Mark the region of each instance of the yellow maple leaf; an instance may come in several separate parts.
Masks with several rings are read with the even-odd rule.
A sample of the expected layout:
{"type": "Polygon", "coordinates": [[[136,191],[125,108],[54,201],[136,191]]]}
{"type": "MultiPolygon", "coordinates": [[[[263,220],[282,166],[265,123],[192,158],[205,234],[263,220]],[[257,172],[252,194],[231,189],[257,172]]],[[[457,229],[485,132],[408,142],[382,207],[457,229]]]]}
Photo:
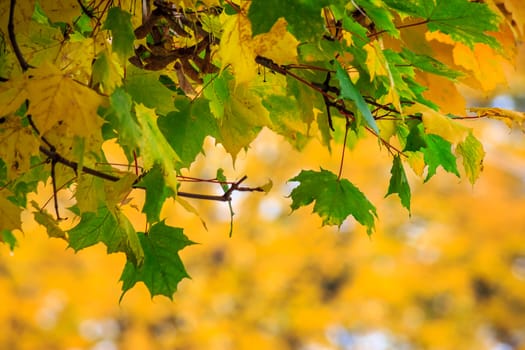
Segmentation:
{"type": "Polygon", "coordinates": [[[289,64],[297,62],[297,47],[299,42],[287,29],[287,22],[281,17],[272,27],[269,32],[255,36],[252,43],[255,54],[269,58],[280,64],[289,64]]]}
{"type": "Polygon", "coordinates": [[[419,103],[416,103],[404,109],[407,114],[415,114],[422,113],[422,118],[426,133],[438,135],[450,142],[455,144],[463,141],[468,135],[470,129],[462,125],[456,121],[441,113],[419,103]]]}
{"type": "Polygon", "coordinates": [[[386,67],[387,63],[385,58],[383,52],[379,46],[377,41],[372,41],[374,42],[369,43],[363,47],[367,54],[367,57],[365,63],[369,71],[370,77],[370,81],[374,80],[376,76],[387,76],[388,72],[386,67]]]}
{"type": "Polygon", "coordinates": [[[21,228],[21,208],[20,208],[5,197],[3,197],[9,195],[8,190],[4,189],[2,195],[0,195],[0,230],[12,230],[21,228]]]}
{"type": "Polygon", "coordinates": [[[254,58],[259,55],[269,58],[280,64],[287,64],[296,62],[297,55],[296,48],[299,42],[286,30],[286,23],[283,19],[279,20],[274,24],[269,32],[252,37],[251,22],[244,16],[240,14],[229,17],[224,25],[224,32],[220,44],[218,52],[222,62],[223,69],[227,66],[231,66],[235,73],[236,81],[237,85],[253,81],[257,75],[257,65],[254,58]]]}
{"type": "Polygon", "coordinates": [[[408,151],[404,152],[408,155],[407,163],[408,163],[414,172],[416,174],[421,177],[423,176],[423,173],[426,165],[425,162],[423,153],[419,151],[414,152],[408,151]]]}
{"type": "Polygon", "coordinates": [[[236,79],[236,83],[239,84],[252,81],[257,76],[257,66],[254,60],[256,56],[251,45],[252,36],[251,33],[251,25],[248,19],[241,15],[235,15],[228,18],[223,28],[224,31],[221,40],[218,52],[221,58],[223,70],[226,66],[230,65],[235,73],[236,79]]]}
{"type": "Polygon", "coordinates": [[[502,68],[503,58],[495,53],[490,47],[484,44],[475,44],[473,51],[465,45],[460,43],[456,43],[453,50],[453,55],[455,63],[470,72],[476,81],[472,82],[466,81],[471,85],[479,85],[481,89],[488,92],[494,90],[498,85],[506,83],[505,75],[502,68]]]}
{"type": "Polygon", "coordinates": [[[142,104],[135,104],[135,110],[138,122],[139,122],[143,136],[141,140],[140,149],[144,164],[143,165],[145,170],[150,170],[156,162],[163,168],[163,175],[168,186],[170,186],[176,194],[177,188],[177,179],[175,166],[176,162],[180,161],[179,157],[167,141],[157,125],[157,116],[154,109],[147,108],[142,104]]]}
{"type": "Polygon", "coordinates": [[[485,117],[504,121],[509,128],[515,126],[521,128],[522,131],[525,131],[525,112],[521,112],[499,108],[489,107],[491,108],[485,108],[471,107],[468,111],[475,113],[479,117],[483,118],[485,117]]]}
{"type": "Polygon", "coordinates": [[[66,125],[70,136],[75,136],[88,138],[99,131],[104,121],[97,115],[98,108],[105,103],[105,98],[99,95],[89,87],[79,84],[68,76],[61,73],[55,66],[47,64],[28,72],[33,77],[28,79],[26,87],[27,95],[31,97],[28,114],[32,115],[35,123],[43,135],[57,125],[66,125]]]}
{"type": "Polygon", "coordinates": [[[24,102],[27,98],[27,92],[24,88],[27,79],[27,75],[19,75],[14,77],[7,82],[0,84],[0,116],[7,116],[12,114],[16,112],[24,102]]]}
{"type": "Polygon", "coordinates": [[[32,131],[29,127],[24,127],[21,122],[21,118],[16,117],[12,117],[2,124],[2,128],[0,132],[0,143],[3,145],[0,148],[0,158],[3,159],[7,167],[7,178],[11,179],[29,170],[31,156],[39,154],[39,141],[32,131]]]}
{"type": "Polygon", "coordinates": [[[424,72],[417,72],[417,79],[421,82],[423,86],[427,87],[427,90],[422,93],[424,97],[438,105],[440,109],[443,113],[450,113],[460,115],[464,114],[466,107],[466,102],[464,97],[458,92],[456,83],[446,78],[437,75],[424,72]]]}

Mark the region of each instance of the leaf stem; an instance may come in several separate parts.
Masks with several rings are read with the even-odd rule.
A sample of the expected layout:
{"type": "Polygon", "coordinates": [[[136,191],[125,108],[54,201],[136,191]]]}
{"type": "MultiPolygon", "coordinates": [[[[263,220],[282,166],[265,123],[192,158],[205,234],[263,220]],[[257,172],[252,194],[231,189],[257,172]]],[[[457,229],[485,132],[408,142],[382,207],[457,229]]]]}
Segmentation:
{"type": "Polygon", "coordinates": [[[343,167],[345,156],[346,147],[347,139],[348,134],[350,125],[350,121],[348,117],[346,117],[345,131],[342,149],[341,159],[339,167],[339,171],[338,173],[337,180],[339,181],[342,175],[343,167]]]}

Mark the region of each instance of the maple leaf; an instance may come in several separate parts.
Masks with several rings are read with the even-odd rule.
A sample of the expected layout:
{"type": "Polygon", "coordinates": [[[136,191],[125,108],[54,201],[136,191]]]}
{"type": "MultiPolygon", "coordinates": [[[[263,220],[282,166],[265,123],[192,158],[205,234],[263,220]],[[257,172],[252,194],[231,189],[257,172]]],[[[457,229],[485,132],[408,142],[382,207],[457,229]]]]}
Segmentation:
{"type": "Polygon", "coordinates": [[[157,162],[162,168],[166,183],[175,193],[178,187],[177,182],[176,168],[175,164],[180,161],[179,157],[167,141],[157,125],[157,116],[152,108],[150,109],[141,104],[135,104],[135,111],[141,130],[143,136],[140,141],[140,148],[145,170],[150,170],[157,162]]]}
{"type": "MultiPolygon", "coordinates": [[[[108,254],[118,252],[124,252],[129,260],[135,264],[139,264],[143,261],[144,253],[136,232],[127,218],[116,208],[111,211],[106,207],[100,207],[97,212],[86,212],[81,214],[80,221],[77,225],[68,231],[69,245],[75,252],[101,242],[106,245],[108,254]]],[[[70,208],[75,212],[76,208],[70,208]]]]}
{"type": "Polygon", "coordinates": [[[146,196],[144,205],[141,211],[146,214],[147,220],[150,224],[159,221],[162,207],[167,198],[173,195],[173,191],[165,185],[165,181],[162,174],[162,170],[159,165],[155,165],[152,169],[150,169],[137,185],[140,188],[144,188],[146,192],[146,196]]]}
{"type": "Polygon", "coordinates": [[[126,91],[133,99],[135,103],[140,103],[149,108],[155,109],[156,113],[164,115],[174,110],[173,103],[173,99],[174,93],[161,83],[160,80],[161,73],[157,72],[150,72],[142,70],[133,66],[128,66],[126,72],[126,77],[124,85],[126,91]]]}
{"type": "Polygon", "coordinates": [[[0,195],[0,231],[8,230],[10,231],[21,228],[21,217],[20,217],[22,210],[19,206],[16,205],[5,196],[9,194],[8,190],[4,189],[2,195],[0,195]]]}
{"type": "Polygon", "coordinates": [[[203,99],[193,101],[184,97],[180,97],[175,100],[175,104],[176,112],[170,112],[168,115],[159,117],[158,121],[158,125],[168,142],[180,158],[179,167],[189,167],[196,157],[202,150],[203,143],[206,136],[217,137],[218,133],[217,121],[212,115],[209,109],[209,104],[203,99]]]}
{"type": "Polygon", "coordinates": [[[251,24],[245,16],[237,15],[229,19],[224,26],[224,32],[221,38],[219,52],[223,69],[230,65],[235,73],[236,85],[247,83],[253,81],[257,75],[257,65],[254,58],[259,55],[266,57],[282,64],[288,64],[297,62],[297,47],[299,43],[287,30],[287,23],[282,20],[276,22],[269,31],[252,37],[251,24]]]}
{"type": "Polygon", "coordinates": [[[103,28],[111,31],[113,51],[118,55],[122,62],[124,62],[134,54],[134,50],[133,43],[135,39],[134,29],[131,23],[131,14],[118,7],[111,7],[108,12],[106,20],[103,28]]]}
{"type": "Polygon", "coordinates": [[[437,111],[419,103],[415,103],[411,106],[404,109],[405,113],[409,114],[416,114],[421,113],[424,127],[427,134],[435,134],[454,144],[461,142],[469,135],[469,129],[451,118],[442,114],[437,111]]]}
{"type": "Polygon", "coordinates": [[[519,128],[523,131],[525,131],[525,112],[514,111],[507,109],[492,107],[470,107],[468,111],[475,113],[479,117],[484,117],[498,120],[502,120],[509,128],[515,127],[519,128]]]}
{"type": "Polygon", "coordinates": [[[108,121],[108,125],[111,129],[111,134],[117,136],[119,143],[124,150],[129,160],[133,159],[133,151],[139,146],[142,136],[140,126],[137,121],[136,116],[132,114],[133,101],[130,95],[126,93],[123,88],[116,88],[110,98],[110,106],[102,114],[104,118],[108,121]]]}
{"type": "Polygon", "coordinates": [[[185,236],[182,229],[165,225],[164,220],[153,225],[147,234],[139,233],[140,243],[144,250],[145,257],[142,265],[138,266],[129,261],[126,263],[120,279],[123,282],[121,300],[126,292],[138,282],[143,282],[148,289],[152,297],[159,295],[164,295],[171,299],[177,288],[179,282],[183,279],[189,276],[179,256],[179,251],[185,247],[194,243],[185,236]]]}
{"type": "Polygon", "coordinates": [[[65,137],[71,138],[76,137],[85,139],[87,148],[91,150],[100,150],[101,139],[100,130],[104,121],[98,116],[97,111],[100,106],[106,103],[106,99],[91,89],[78,83],[69,77],[63,74],[54,65],[43,65],[38,68],[28,72],[31,78],[27,79],[25,89],[30,102],[28,113],[32,115],[33,120],[41,135],[53,134],[55,130],[60,133],[55,138],[59,139],[65,137]]]}
{"type": "Polygon", "coordinates": [[[31,204],[36,209],[33,213],[36,222],[44,226],[46,229],[49,237],[54,238],[58,238],[62,239],[67,240],[66,234],[58,225],[56,220],[50,215],[46,212],[41,209],[35,201],[32,201],[31,204]]]}
{"type": "Polygon", "coordinates": [[[431,134],[429,135],[425,135],[424,139],[427,147],[422,148],[425,162],[428,166],[428,171],[426,179],[425,177],[425,182],[435,175],[438,166],[442,166],[447,171],[454,174],[459,177],[461,177],[457,169],[456,159],[451,150],[452,144],[438,135],[431,134]]]}
{"type": "Polygon", "coordinates": [[[458,144],[456,151],[463,159],[463,165],[467,176],[471,184],[474,184],[479,176],[483,168],[483,160],[485,153],[482,145],[477,138],[475,138],[471,132],[465,139],[465,140],[458,144]]]}
{"type": "Polygon", "coordinates": [[[121,85],[122,81],[123,74],[123,70],[121,66],[117,63],[113,57],[112,53],[108,50],[103,50],[97,57],[93,64],[92,69],[93,70],[92,77],[92,82],[93,86],[100,84],[104,92],[110,94],[114,91],[116,87],[121,85]]]}
{"type": "Polygon", "coordinates": [[[399,155],[396,155],[393,160],[391,171],[391,176],[389,186],[387,193],[385,197],[391,194],[397,193],[401,200],[402,205],[410,212],[410,208],[411,194],[410,187],[399,155]]]}
{"type": "Polygon", "coordinates": [[[2,125],[2,129],[0,129],[0,143],[3,145],[0,148],[0,158],[6,163],[7,169],[6,177],[9,179],[13,179],[17,176],[26,172],[30,169],[31,157],[39,155],[39,141],[30,128],[23,126],[21,118],[14,116],[7,119],[2,125]]]}
{"type": "Polygon", "coordinates": [[[341,86],[341,97],[346,98],[351,100],[356,103],[357,108],[361,114],[364,118],[369,127],[377,134],[379,134],[379,130],[374,118],[371,113],[369,108],[364,99],[360,93],[356,88],[352,82],[346,71],[342,68],[340,64],[336,60],[336,75],[340,82],[341,86]]]}
{"type": "Polygon", "coordinates": [[[372,233],[375,225],[376,209],[368,200],[361,191],[346,179],[338,179],[336,175],[329,171],[323,169],[319,172],[302,170],[300,174],[289,180],[301,183],[291,193],[292,202],[291,207],[293,211],[302,206],[307,205],[315,201],[314,210],[323,220],[323,225],[336,225],[340,226],[347,217],[351,215],[362,225],[366,226],[368,235],[372,233]]]}
{"type": "Polygon", "coordinates": [[[331,3],[325,0],[312,0],[300,1],[294,0],[290,1],[270,0],[252,0],[248,12],[248,17],[252,24],[253,35],[255,35],[268,32],[277,21],[283,16],[288,24],[290,32],[300,41],[312,41],[321,36],[324,31],[324,20],[321,14],[321,9],[331,3]]]}

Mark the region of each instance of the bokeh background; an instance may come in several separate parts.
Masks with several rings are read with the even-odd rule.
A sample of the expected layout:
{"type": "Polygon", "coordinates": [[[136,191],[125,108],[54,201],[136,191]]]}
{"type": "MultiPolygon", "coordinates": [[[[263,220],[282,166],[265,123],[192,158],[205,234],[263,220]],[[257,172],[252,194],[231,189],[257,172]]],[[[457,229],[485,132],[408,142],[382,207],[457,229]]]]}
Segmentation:
{"type": "MultiPolygon", "coordinates": [[[[233,234],[229,239],[230,216],[227,204],[192,201],[201,214],[200,218],[171,203],[162,212],[169,224],[184,228],[188,237],[199,244],[188,247],[180,253],[192,278],[183,280],[172,300],[162,297],[151,299],[146,288],[140,283],[119,301],[121,295],[119,277],[126,258],[120,254],[107,255],[102,244],[74,253],[63,240],[52,239],[25,213],[24,233],[17,233],[18,247],[12,252],[7,245],[0,245],[0,349],[80,349],[103,350],[128,349],[285,349],[317,350],[340,349],[481,349],[500,350],[525,349],[525,134],[494,121],[468,121],[487,151],[482,177],[474,186],[443,171],[424,185],[419,177],[409,175],[412,188],[412,211],[410,215],[393,196],[386,198],[391,160],[374,140],[362,140],[346,155],[344,174],[377,205],[379,219],[376,232],[370,237],[350,218],[340,227],[321,227],[321,219],[311,213],[311,206],[291,213],[289,194],[295,184],[285,182],[303,169],[327,168],[336,171],[340,160],[340,146],[335,145],[332,154],[314,140],[300,154],[274,134],[264,130],[248,151],[241,154],[235,163],[210,139],[205,143],[206,156],[194,163],[187,174],[205,178],[215,177],[216,168],[224,168],[228,179],[248,175],[248,185],[258,186],[272,179],[274,187],[268,195],[237,193],[233,202],[235,214],[233,234]]],[[[524,53],[518,58],[518,70],[508,69],[509,84],[500,87],[493,95],[477,95],[466,89],[469,105],[490,105],[525,111],[524,53]]],[[[43,184],[34,199],[42,205],[51,198],[51,187],[43,184]]],[[[217,191],[199,184],[185,184],[185,190],[200,192],[217,191]]],[[[142,199],[140,192],[130,194],[139,206],[142,199]]],[[[68,205],[68,193],[60,193],[62,205],[68,205]]],[[[134,224],[143,225],[145,219],[137,215],[134,224]]],[[[120,155],[107,145],[116,162],[120,155]]]]}

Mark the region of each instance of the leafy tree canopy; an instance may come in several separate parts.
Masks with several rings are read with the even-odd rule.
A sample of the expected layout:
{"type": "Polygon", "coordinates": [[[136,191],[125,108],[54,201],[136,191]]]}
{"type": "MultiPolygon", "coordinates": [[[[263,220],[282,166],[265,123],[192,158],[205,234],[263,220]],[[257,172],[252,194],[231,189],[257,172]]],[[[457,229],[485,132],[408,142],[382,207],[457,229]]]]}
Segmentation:
{"type": "Polygon", "coordinates": [[[122,252],[128,258],[121,277],[123,294],[138,282],[144,282],[151,294],[172,297],[179,281],[188,276],[178,252],[192,243],[181,228],[167,225],[160,212],[166,200],[175,200],[190,212],[197,212],[184,198],[229,202],[237,191],[268,192],[272,184],[245,185],[246,177],[227,179],[219,167],[214,179],[182,176],[201,152],[204,140],[209,136],[222,145],[235,161],[265,127],[282,136],[299,151],[314,137],[341,158],[339,169],[305,169],[289,180],[298,184],[290,194],[294,210],[313,203],[313,210],[328,225],[340,225],[351,216],[372,235],[379,212],[344,172],[345,151],[365,137],[377,140],[378,149],[370,150],[370,157],[389,156],[392,160],[390,179],[378,185],[387,195],[398,194],[401,204],[410,212],[411,193],[406,172],[409,168],[426,183],[441,169],[474,183],[482,170],[483,146],[463,119],[492,117],[523,128],[524,113],[492,108],[467,108],[456,87],[459,82],[487,92],[502,82],[501,62],[514,59],[516,41],[524,34],[525,26],[514,13],[518,1],[419,0],[415,1],[228,1],[156,1],[144,6],[137,1],[57,1],[23,2],[13,0],[0,4],[2,45],[0,56],[0,239],[13,247],[17,243],[13,231],[22,229],[22,211],[30,211],[37,222],[46,227],[50,236],[65,240],[75,251],[102,242],[109,253],[122,252]],[[39,203],[29,198],[43,181],[53,187],[52,203],[39,203]],[[186,181],[216,184],[218,193],[195,193],[184,190],[186,181]],[[114,141],[127,158],[127,164],[112,164],[104,150],[114,141]],[[145,222],[137,226],[131,217],[137,210],[145,214],[145,222]],[[139,207],[131,198],[140,191],[146,195],[139,207]],[[58,199],[62,193],[74,199],[68,206],[58,199]]]}

